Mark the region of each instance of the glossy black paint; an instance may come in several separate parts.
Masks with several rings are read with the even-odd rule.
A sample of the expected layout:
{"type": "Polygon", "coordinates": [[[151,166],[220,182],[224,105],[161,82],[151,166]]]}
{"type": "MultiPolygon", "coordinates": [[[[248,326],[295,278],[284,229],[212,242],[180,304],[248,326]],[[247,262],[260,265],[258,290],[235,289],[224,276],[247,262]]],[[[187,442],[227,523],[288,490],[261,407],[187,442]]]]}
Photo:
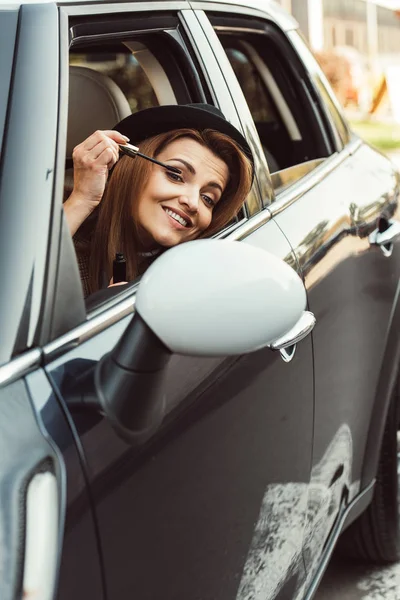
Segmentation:
{"type": "Polygon", "coordinates": [[[396,242],[392,257],[385,257],[380,248],[369,245],[368,236],[378,226],[381,218],[398,217],[398,179],[388,160],[365,145],[343,160],[340,167],[324,177],[297,202],[276,215],[276,220],[287,235],[293,247],[302,270],[308,293],[310,309],[314,312],[318,325],[313,334],[315,374],[315,427],[311,487],[319,490],[311,500],[308,538],[320,538],[321,545],[312,544],[306,551],[306,560],[310,572],[315,570],[323,545],[332,527],[337,509],[344,493],[350,502],[372,479],[363,474],[368,441],[369,461],[376,465],[380,444],[380,431],[371,421],[371,413],[379,414],[381,425],[387,399],[380,397],[378,384],[383,366],[390,371],[390,380],[397,374],[397,363],[393,360],[399,351],[391,345],[389,366],[384,363],[387,334],[397,302],[400,247],[396,242]],[[342,185],[345,177],[354,187],[342,185]],[[339,468],[341,473],[340,478],[333,478],[339,468]],[[342,190],[339,197],[336,190],[342,190]]]}
{"type": "MultiPolygon", "coordinates": [[[[108,595],[118,597],[132,593],[143,598],[153,598],[163,593],[168,597],[187,598],[195,589],[198,598],[230,598],[247,583],[241,577],[244,566],[251,573],[262,541],[273,535],[274,543],[269,552],[278,552],[292,538],[292,555],[280,557],[283,573],[276,581],[277,589],[284,585],[291,572],[299,587],[304,578],[300,543],[304,526],[311,448],[311,413],[312,409],[311,348],[307,342],[291,366],[291,382],[286,378],[287,388],[283,389],[280,383],[286,367],[277,355],[266,349],[251,356],[230,360],[174,358],[167,375],[165,390],[167,415],[161,428],[143,446],[128,447],[104,419],[71,408],[87,461],[105,561],[108,595]],[[296,525],[287,530],[289,510],[296,516],[296,525]],[[295,407],[290,391],[293,382],[299,391],[295,407]],[[286,513],[281,522],[279,503],[284,503],[286,513]],[[260,520],[258,535],[253,539],[254,524],[260,520]],[[304,379],[307,365],[309,377],[304,379]]],[[[62,360],[64,373],[59,383],[61,391],[70,377],[65,371],[78,354],[93,355],[98,340],[70,354],[66,363],[62,360]]],[[[266,567],[258,575],[264,586],[270,586],[271,575],[266,567]]],[[[51,369],[51,377],[60,380],[59,366],[51,369]]]]}

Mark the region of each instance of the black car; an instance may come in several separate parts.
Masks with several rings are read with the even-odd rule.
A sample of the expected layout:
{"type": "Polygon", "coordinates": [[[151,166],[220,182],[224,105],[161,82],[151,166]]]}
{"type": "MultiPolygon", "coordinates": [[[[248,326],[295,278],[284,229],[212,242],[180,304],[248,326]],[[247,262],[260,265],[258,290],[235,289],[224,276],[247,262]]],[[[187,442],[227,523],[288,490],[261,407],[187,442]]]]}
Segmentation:
{"type": "Polygon", "coordinates": [[[24,3],[0,0],[0,280],[0,599],[193,600],[288,600],[312,597],[337,542],[345,555],[382,565],[400,558],[397,463],[399,335],[400,315],[399,174],[391,162],[352,133],[324,77],[292,19],[271,1],[165,1],[24,3]],[[256,175],[252,191],[238,217],[211,240],[190,242],[163,254],[138,281],[84,298],[73,244],[61,206],[72,185],[72,149],[95,129],[107,129],[132,112],[160,104],[182,104],[191,102],[213,103],[245,134],[256,159],[256,175]]]}

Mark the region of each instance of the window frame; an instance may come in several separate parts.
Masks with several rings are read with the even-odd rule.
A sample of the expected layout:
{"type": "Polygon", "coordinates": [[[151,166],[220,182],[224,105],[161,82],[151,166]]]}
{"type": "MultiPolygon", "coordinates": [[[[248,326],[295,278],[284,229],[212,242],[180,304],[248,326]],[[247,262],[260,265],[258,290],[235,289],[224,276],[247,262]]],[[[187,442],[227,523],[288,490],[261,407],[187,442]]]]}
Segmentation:
{"type": "MultiPolygon", "coordinates": [[[[320,104],[320,98],[316,91],[315,86],[310,78],[307,70],[291,40],[291,32],[285,32],[274,22],[268,19],[267,15],[256,19],[250,16],[242,15],[228,15],[223,11],[212,10],[214,11],[206,11],[207,16],[215,31],[219,31],[225,34],[235,35],[240,33],[244,36],[253,35],[267,36],[269,42],[275,46],[284,62],[285,71],[293,77],[293,81],[305,86],[305,92],[308,96],[308,101],[309,112],[315,113],[313,123],[317,122],[321,141],[325,148],[321,147],[321,151],[326,150],[330,155],[337,151],[330,125],[320,104]]],[[[243,39],[239,35],[237,39],[243,39]]]]}
{"type": "MultiPolygon", "coordinates": [[[[83,18],[85,24],[104,18],[107,25],[119,19],[123,13],[128,13],[132,21],[136,21],[136,14],[143,19],[141,30],[129,29],[129,34],[124,33],[119,37],[136,39],[165,31],[161,25],[157,30],[145,27],[146,16],[155,15],[161,18],[164,13],[175,14],[176,27],[167,32],[169,44],[180,45],[180,51],[195,75],[193,82],[203,94],[187,101],[215,101],[215,90],[208,85],[204,70],[204,65],[197,61],[196,49],[187,33],[186,26],[181,10],[188,7],[187,2],[172,2],[167,6],[163,3],[157,3],[153,6],[140,3],[133,5],[116,5],[96,6],[89,5],[77,6],[68,6],[60,8],[60,53],[61,57],[60,96],[60,113],[57,160],[56,190],[53,201],[61,206],[63,193],[65,164],[67,126],[69,53],[71,40],[70,25],[74,24],[76,34],[79,20],[83,18]],[[107,19],[112,12],[111,20],[107,19]]],[[[101,302],[91,307],[85,304],[74,251],[72,239],[65,227],[65,221],[61,212],[57,232],[54,229],[51,251],[64,256],[64,268],[57,271],[54,298],[62,299],[66,285],[60,273],[69,264],[73,273],[68,282],[69,304],[62,310],[58,310],[56,299],[53,306],[51,332],[46,341],[53,355],[55,348],[61,348],[72,339],[76,339],[76,330],[86,331],[98,326],[95,323],[108,319],[107,314],[112,314],[110,323],[120,319],[133,310],[139,279],[122,289],[108,289],[101,302]],[[78,317],[74,320],[75,313],[78,317]]],[[[94,31],[89,39],[86,35],[85,43],[102,39],[116,39],[119,32],[115,25],[114,31],[110,31],[110,27],[100,35],[94,31]]],[[[246,210],[241,220],[229,226],[214,237],[226,237],[248,219],[246,210]]],[[[75,35],[73,47],[78,48],[79,41],[75,35]]],[[[193,11],[185,9],[186,16],[193,11]]],[[[86,31],[84,26],[79,32],[86,31]]],[[[125,25],[128,20],[124,18],[125,25]]]]}

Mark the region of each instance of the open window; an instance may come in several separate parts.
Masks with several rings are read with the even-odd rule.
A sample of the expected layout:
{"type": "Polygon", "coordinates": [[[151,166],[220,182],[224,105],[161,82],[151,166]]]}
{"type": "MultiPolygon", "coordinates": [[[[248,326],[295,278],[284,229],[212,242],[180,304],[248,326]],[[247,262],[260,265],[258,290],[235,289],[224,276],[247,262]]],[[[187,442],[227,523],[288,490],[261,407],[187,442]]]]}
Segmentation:
{"type": "MultiPolygon", "coordinates": [[[[73,188],[72,150],[96,130],[112,129],[115,124],[130,114],[157,105],[194,103],[199,102],[213,103],[212,97],[180,23],[178,12],[154,10],[147,14],[133,11],[120,17],[116,15],[86,15],[69,17],[69,63],[67,68],[69,81],[69,95],[65,173],[63,189],[63,200],[67,199],[73,188]]],[[[72,328],[84,319],[92,318],[130,296],[140,280],[140,276],[128,286],[103,290],[85,298],[80,310],[74,309],[70,299],[77,296],[78,268],[71,266],[77,244],[87,243],[89,218],[74,236],[74,249],[65,226],[61,244],[60,271],[68,273],[68,283],[60,283],[55,304],[57,313],[62,313],[62,319],[55,315],[54,322],[58,324],[51,336],[53,338],[72,328]]],[[[237,216],[218,236],[224,236],[246,216],[246,210],[244,206],[237,216]]],[[[85,269],[79,264],[80,278],[85,269]]]]}

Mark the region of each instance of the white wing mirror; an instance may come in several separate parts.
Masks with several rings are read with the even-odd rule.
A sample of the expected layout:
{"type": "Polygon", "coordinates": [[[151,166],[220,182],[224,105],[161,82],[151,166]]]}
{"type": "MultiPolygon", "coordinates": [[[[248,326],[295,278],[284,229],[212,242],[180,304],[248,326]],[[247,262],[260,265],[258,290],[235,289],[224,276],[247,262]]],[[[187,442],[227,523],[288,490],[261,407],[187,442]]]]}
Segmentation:
{"type": "Polygon", "coordinates": [[[302,316],[306,303],[306,295],[304,285],[296,272],[283,261],[265,251],[242,242],[218,240],[199,240],[185,243],[169,250],[155,261],[142,278],[136,298],[136,311],[152,331],[172,352],[185,355],[212,356],[234,355],[251,352],[272,344],[293,328],[302,316]]]}
{"type": "Polygon", "coordinates": [[[71,392],[70,400],[94,407],[107,417],[119,435],[130,443],[143,443],[156,429],[162,421],[165,409],[164,379],[172,353],[202,356],[228,356],[251,352],[266,346],[280,351],[283,359],[288,361],[292,358],[294,345],[310,332],[315,322],[313,315],[305,312],[306,295],[302,280],[285,262],[266,252],[242,242],[205,240],[186,243],[167,251],[154,262],[142,278],[136,298],[136,313],[113,350],[102,358],[97,365],[86,373],[71,392]]]}

